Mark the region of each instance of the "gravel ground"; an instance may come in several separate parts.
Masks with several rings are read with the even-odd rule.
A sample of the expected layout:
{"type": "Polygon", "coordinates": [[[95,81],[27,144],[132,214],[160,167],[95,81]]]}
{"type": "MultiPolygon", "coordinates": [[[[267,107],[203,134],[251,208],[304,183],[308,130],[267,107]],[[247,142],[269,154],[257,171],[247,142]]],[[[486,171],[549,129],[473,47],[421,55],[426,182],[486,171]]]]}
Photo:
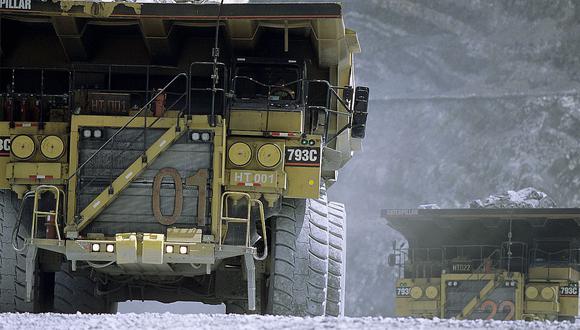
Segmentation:
{"type": "Polygon", "coordinates": [[[52,314],[0,314],[0,329],[42,329],[46,330],[55,329],[92,329],[192,329],[200,330],[211,329],[234,329],[238,330],[275,329],[292,329],[296,330],[315,329],[449,329],[465,328],[474,329],[572,329],[577,327],[567,322],[558,323],[542,322],[525,322],[521,321],[511,322],[477,320],[473,321],[409,319],[399,318],[309,318],[284,317],[196,314],[182,315],[167,313],[157,313],[102,315],[78,314],[74,315],[52,314]]]}

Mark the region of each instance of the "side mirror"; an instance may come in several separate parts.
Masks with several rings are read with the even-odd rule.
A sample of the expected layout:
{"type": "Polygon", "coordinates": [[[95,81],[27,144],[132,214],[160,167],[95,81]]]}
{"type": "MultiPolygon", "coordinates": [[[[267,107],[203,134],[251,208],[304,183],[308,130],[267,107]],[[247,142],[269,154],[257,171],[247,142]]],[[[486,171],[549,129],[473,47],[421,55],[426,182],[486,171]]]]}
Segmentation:
{"type": "Polygon", "coordinates": [[[354,111],[352,121],[351,137],[355,138],[364,138],[366,134],[366,124],[368,112],[369,88],[367,87],[357,87],[355,91],[354,100],[354,111]]]}
{"type": "Polygon", "coordinates": [[[388,257],[388,266],[392,267],[396,266],[396,255],[394,254],[389,254],[388,257]]]}

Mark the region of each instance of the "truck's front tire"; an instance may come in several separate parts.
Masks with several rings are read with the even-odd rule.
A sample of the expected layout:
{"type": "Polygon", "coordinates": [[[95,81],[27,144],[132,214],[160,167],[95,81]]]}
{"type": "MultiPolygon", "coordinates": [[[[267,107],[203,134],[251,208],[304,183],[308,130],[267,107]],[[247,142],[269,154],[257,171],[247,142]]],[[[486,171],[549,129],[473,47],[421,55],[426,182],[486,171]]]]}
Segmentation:
{"type": "Polygon", "coordinates": [[[271,234],[272,258],[270,274],[268,281],[268,296],[267,313],[276,315],[317,316],[325,315],[326,311],[328,264],[328,232],[327,203],[325,191],[321,190],[321,198],[314,200],[285,200],[280,214],[270,219],[272,228],[271,234]]]}
{"type": "Polygon", "coordinates": [[[55,274],[54,311],[58,313],[72,314],[77,312],[94,314],[117,313],[117,303],[109,301],[105,295],[96,295],[96,282],[91,279],[85,274],[73,272],[69,270],[66,264],[64,264],[62,270],[55,274]]]}
{"type": "MultiPolygon", "coordinates": [[[[26,249],[20,252],[15,251],[12,244],[12,236],[13,230],[18,221],[18,210],[19,206],[16,197],[13,192],[6,190],[0,190],[0,312],[29,312],[34,313],[51,311],[54,285],[54,273],[42,272],[36,266],[35,273],[35,279],[33,289],[31,302],[26,302],[26,283],[25,279],[26,259],[26,249]]],[[[18,247],[24,247],[25,239],[29,234],[30,216],[31,212],[29,209],[25,209],[23,213],[24,218],[17,237],[17,241],[18,247]]]]}
{"type": "Polygon", "coordinates": [[[328,202],[329,228],[329,265],[327,302],[326,311],[328,316],[344,316],[345,304],[346,254],[346,214],[345,207],[342,203],[328,202]]]}

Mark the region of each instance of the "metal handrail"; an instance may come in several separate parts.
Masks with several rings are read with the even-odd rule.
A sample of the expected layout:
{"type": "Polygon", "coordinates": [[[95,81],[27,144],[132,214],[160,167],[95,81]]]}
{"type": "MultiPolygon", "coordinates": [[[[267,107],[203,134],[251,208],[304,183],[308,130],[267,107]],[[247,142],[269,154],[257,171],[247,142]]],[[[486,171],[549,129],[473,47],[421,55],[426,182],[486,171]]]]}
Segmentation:
{"type": "MultiPolygon", "coordinates": [[[[10,91],[1,94],[9,95],[14,94],[18,95],[22,94],[26,95],[31,93],[24,93],[16,92],[15,89],[16,71],[39,71],[40,75],[40,94],[39,96],[41,101],[39,107],[40,111],[39,118],[39,127],[43,129],[44,123],[44,104],[43,102],[45,97],[61,97],[66,99],[70,108],[72,100],[70,96],[71,94],[73,76],[71,70],[64,68],[54,68],[32,67],[0,67],[0,71],[4,71],[8,70],[12,71],[10,87],[10,91]],[[45,86],[44,81],[44,71],[55,72],[59,72],[68,73],[68,94],[57,95],[47,94],[44,93],[45,86]]],[[[15,108],[13,106],[9,113],[10,117],[10,128],[14,127],[15,108]]]]}
{"type": "Polygon", "coordinates": [[[191,92],[194,90],[198,91],[201,90],[213,92],[212,93],[211,111],[210,118],[210,126],[214,127],[216,122],[215,113],[215,97],[217,92],[222,92],[224,105],[226,100],[226,93],[227,71],[227,67],[225,63],[219,62],[214,57],[214,61],[210,62],[192,62],[189,67],[187,87],[187,105],[188,115],[191,115],[191,92]],[[194,66],[212,66],[212,73],[210,77],[212,80],[212,84],[211,88],[198,89],[198,88],[193,89],[191,86],[192,75],[194,66]],[[216,88],[217,84],[219,81],[219,68],[223,68],[224,75],[223,84],[224,84],[223,88],[216,88]]]}

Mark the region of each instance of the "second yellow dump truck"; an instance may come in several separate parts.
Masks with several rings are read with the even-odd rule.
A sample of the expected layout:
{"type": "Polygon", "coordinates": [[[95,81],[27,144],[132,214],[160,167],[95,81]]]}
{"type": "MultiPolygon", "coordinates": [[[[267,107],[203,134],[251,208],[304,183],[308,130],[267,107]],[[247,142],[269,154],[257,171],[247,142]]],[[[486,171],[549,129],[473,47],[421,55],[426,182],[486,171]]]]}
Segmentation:
{"type": "Polygon", "coordinates": [[[0,312],[116,312],[117,302],[129,300],[198,301],[210,304],[225,304],[227,312],[296,315],[343,315],[345,287],[344,205],[327,201],[325,189],[337,180],[337,171],[352,157],[364,138],[369,89],[354,85],[353,58],[360,48],[356,33],[344,27],[342,7],[334,3],[275,3],[261,4],[93,2],[63,1],[1,1],[0,5],[0,312]]]}
{"type": "Polygon", "coordinates": [[[399,275],[394,290],[396,316],[452,318],[462,319],[527,320],[568,320],[574,322],[580,311],[578,287],[580,283],[580,247],[578,238],[580,234],[580,209],[565,209],[547,208],[521,209],[440,209],[384,210],[382,214],[388,221],[390,226],[401,233],[408,242],[393,243],[394,253],[389,255],[389,263],[399,275]]]}

